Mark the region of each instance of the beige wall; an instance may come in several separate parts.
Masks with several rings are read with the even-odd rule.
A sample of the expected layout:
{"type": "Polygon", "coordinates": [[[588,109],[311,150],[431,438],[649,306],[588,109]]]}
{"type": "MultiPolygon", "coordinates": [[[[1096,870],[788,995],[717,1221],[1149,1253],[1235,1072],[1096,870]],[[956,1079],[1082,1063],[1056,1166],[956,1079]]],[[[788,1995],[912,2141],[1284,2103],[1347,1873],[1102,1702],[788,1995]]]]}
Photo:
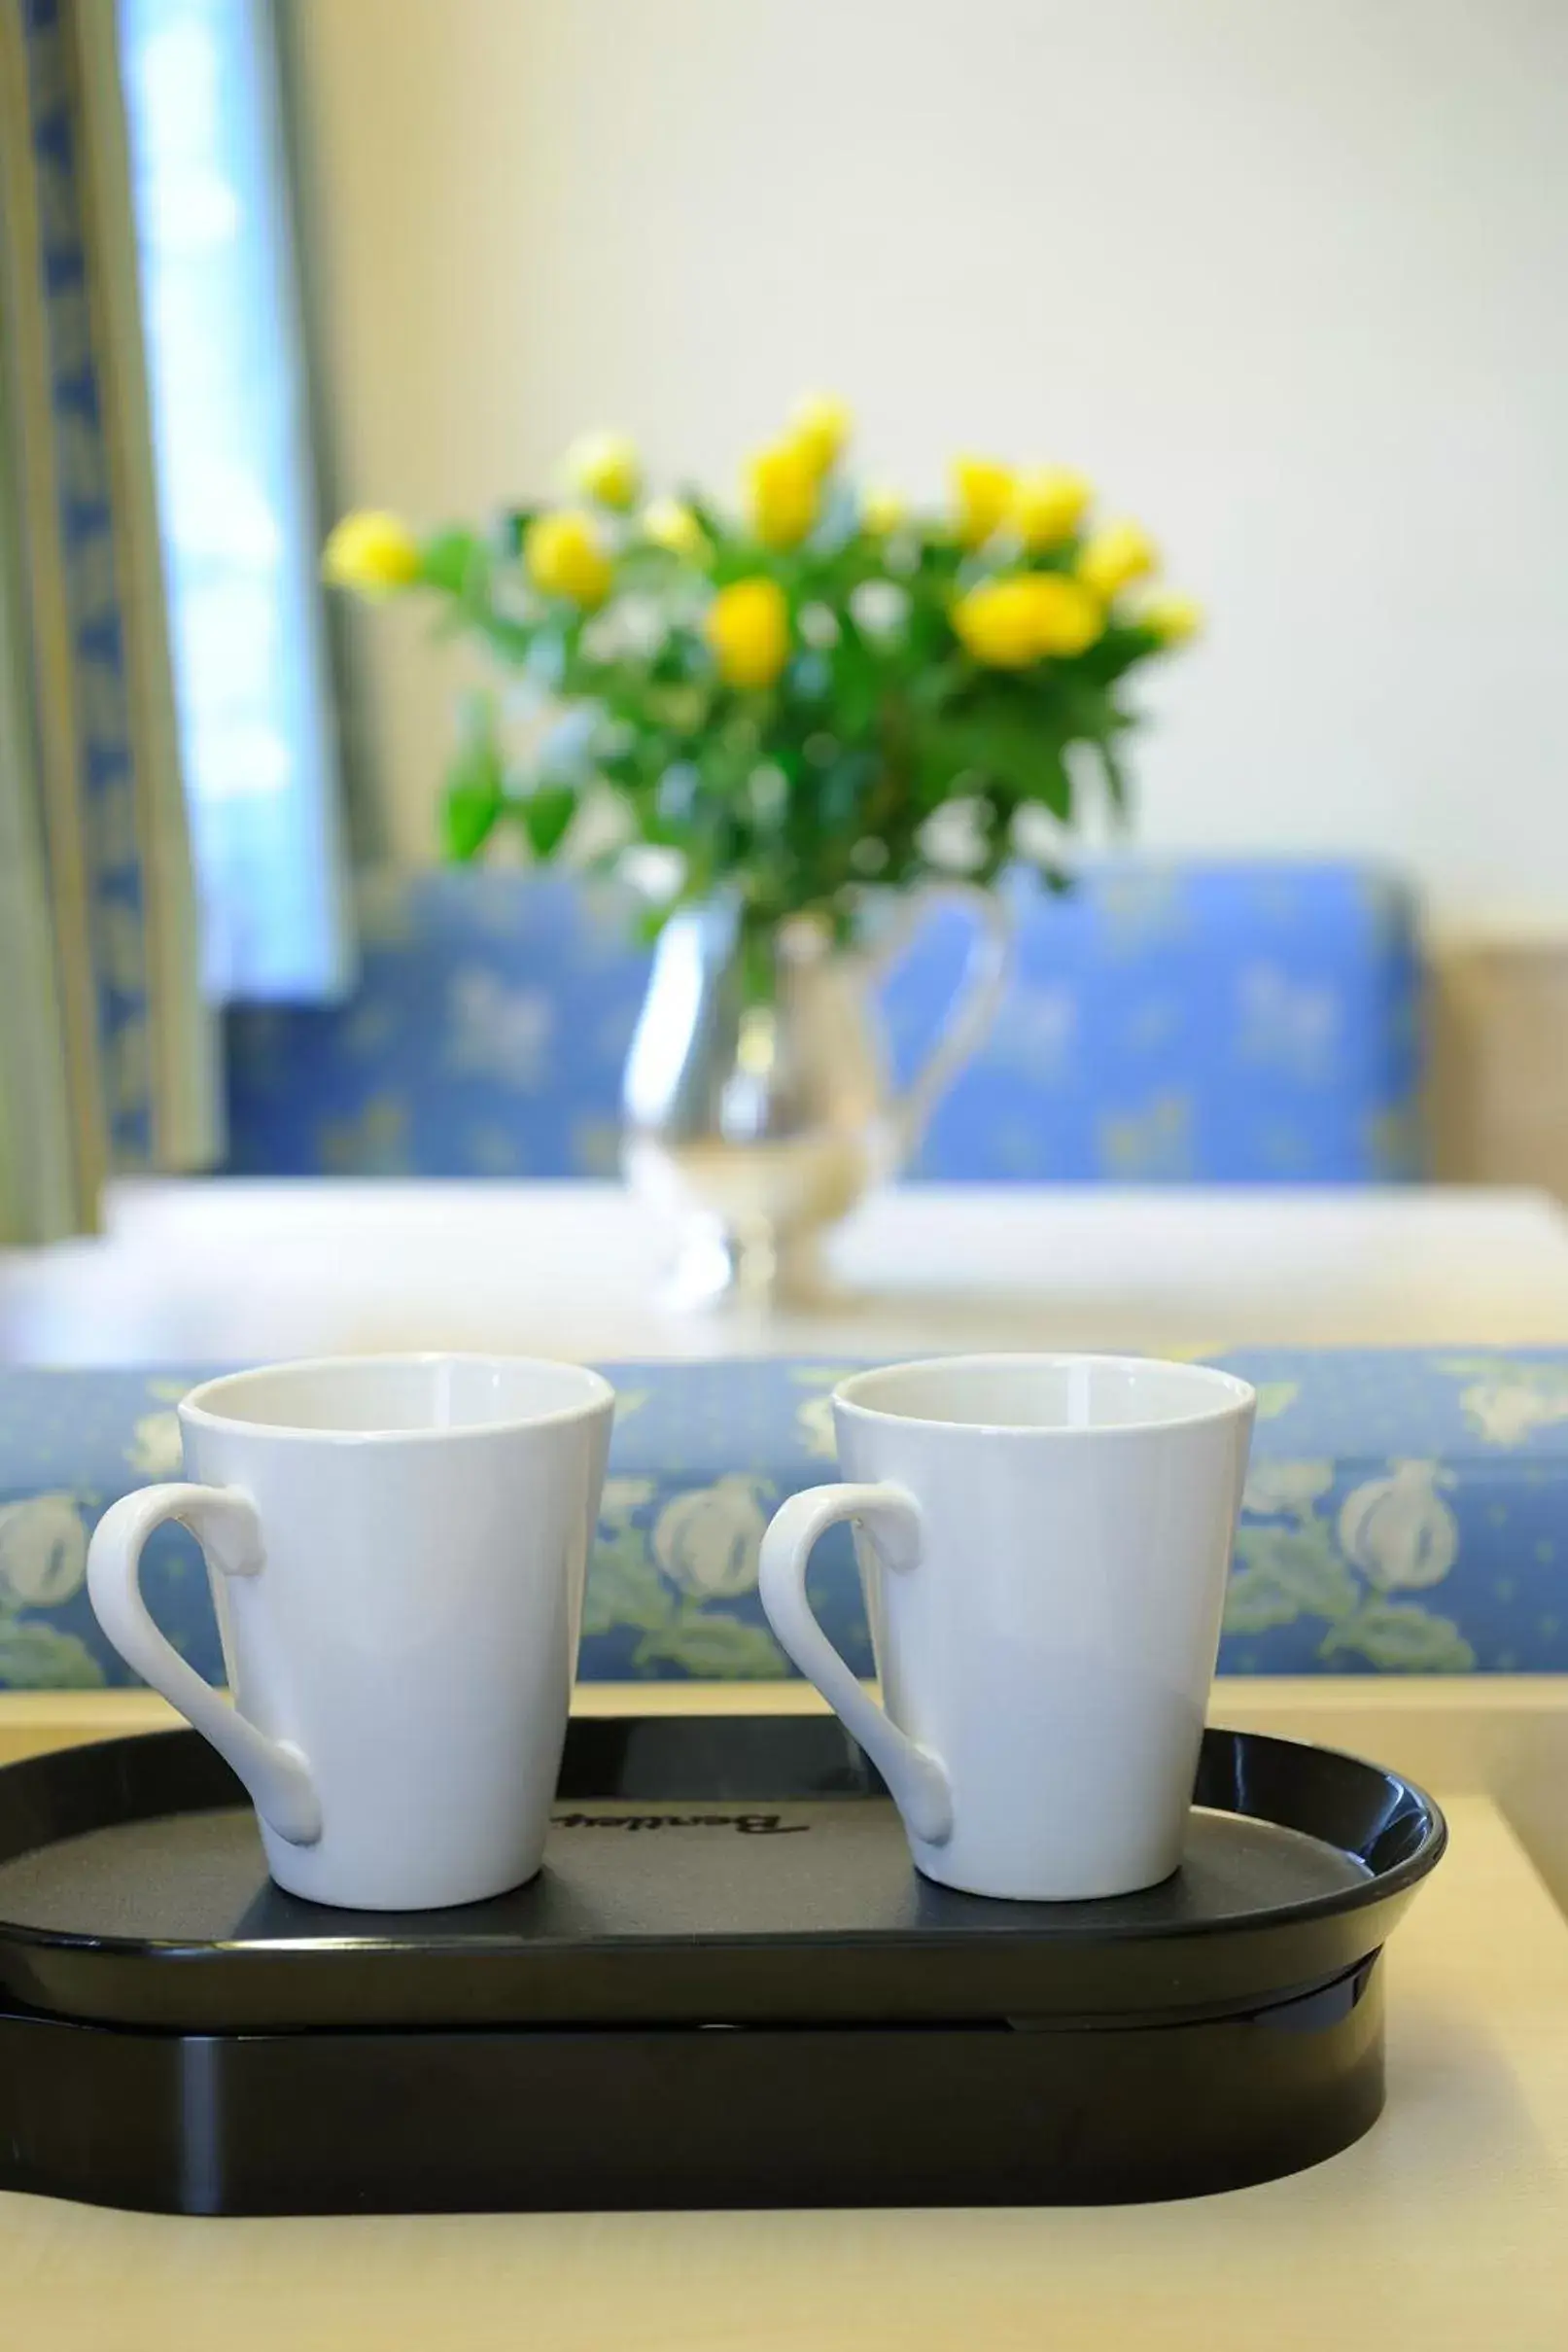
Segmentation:
{"type": "MultiPolygon", "coordinates": [[[[1147,834],[1157,842],[1354,849],[1414,864],[1446,916],[1469,926],[1568,916],[1568,9],[1528,0],[301,0],[308,93],[323,203],[341,490],[432,519],[545,482],[559,445],[582,424],[624,425],[663,467],[722,475],[803,384],[839,386],[859,408],[875,472],[928,490],[955,442],[1080,462],[1153,524],[1216,615],[1211,644],[1167,677],[1141,761],[1147,834]]],[[[381,742],[404,847],[423,851],[453,671],[395,616],[374,623],[381,742]]]]}
{"type": "Polygon", "coordinates": [[[1431,1126],[1436,1170],[1446,1178],[1473,1183],[1506,1182],[1535,1184],[1568,1201],[1568,943],[1500,939],[1454,945],[1435,957],[1431,985],[1431,1126]]]}

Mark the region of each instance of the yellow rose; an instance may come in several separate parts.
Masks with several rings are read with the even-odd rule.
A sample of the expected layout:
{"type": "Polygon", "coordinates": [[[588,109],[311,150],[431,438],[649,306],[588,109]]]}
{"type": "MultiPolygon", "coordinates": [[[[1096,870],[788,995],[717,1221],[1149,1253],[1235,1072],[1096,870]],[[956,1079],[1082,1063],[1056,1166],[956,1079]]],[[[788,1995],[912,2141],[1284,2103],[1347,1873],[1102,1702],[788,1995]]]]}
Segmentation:
{"type": "Polygon", "coordinates": [[[626,437],[605,433],[584,436],[573,444],[566,459],[566,475],[575,488],[601,504],[621,511],[632,508],[641,489],[641,471],[636,449],[626,437]]]}
{"type": "Polygon", "coordinates": [[[1175,592],[1166,592],[1150,597],[1137,616],[1140,624],[1150,630],[1163,646],[1174,648],[1190,640],[1202,631],[1204,619],[1202,608],[1197,600],[1189,595],[1175,592]]]}
{"type": "Polygon", "coordinates": [[[1106,604],[1123,588],[1158,569],[1158,549],[1141,527],[1128,520],[1111,524],[1092,538],[1081,550],[1076,567],[1079,579],[1106,604]]]}
{"type": "Polygon", "coordinates": [[[538,517],[528,526],[523,544],[524,564],[530,579],[540,591],[591,608],[603,602],[613,581],[612,566],[598,528],[591,515],[575,509],[564,509],[538,517]]]}
{"type": "Polygon", "coordinates": [[[952,616],[956,633],[975,660],[993,668],[1024,668],[1048,655],[1071,655],[1081,652],[1100,635],[1103,624],[1099,608],[1080,583],[1052,573],[1005,576],[979,584],[957,602],[952,616]]]}
{"type": "Polygon", "coordinates": [[[1103,611],[1094,596],[1076,580],[1060,574],[1042,573],[1026,576],[1035,630],[1036,650],[1042,655],[1071,656],[1083,651],[1104,632],[1103,611]]]}
{"type": "Polygon", "coordinates": [[[974,659],[990,667],[1018,669],[1031,665],[1038,657],[1036,602],[1029,578],[1019,576],[984,581],[959,598],[951,613],[955,631],[974,659]]]}
{"type": "Polygon", "coordinates": [[[815,395],[802,400],[793,414],[789,439],[792,444],[801,451],[819,477],[828,473],[838,461],[853,430],[853,414],[845,402],[832,396],[815,395]]]}
{"type": "Polygon", "coordinates": [[[704,633],[715,655],[720,675],[732,685],[748,688],[765,687],[776,682],[789,654],[789,616],[786,601],[778,583],[762,577],[736,581],[716,593],[705,618],[704,633]]]}
{"type": "Polygon", "coordinates": [[[819,474],[814,461],[794,442],[785,442],[761,451],[749,461],[746,471],[748,508],[752,527],[765,544],[780,548],[791,547],[807,537],[817,521],[819,503],[819,474]]]}
{"type": "Polygon", "coordinates": [[[952,481],[958,535],[964,545],[975,547],[988,541],[1006,519],[1014,502],[1015,484],[1011,470],[993,461],[976,456],[959,456],[952,466],[952,481]]]}
{"type": "Polygon", "coordinates": [[[345,516],[332,528],[322,553],[322,575],[329,583],[372,596],[387,595],[417,580],[422,563],[419,544],[402,520],[388,512],[363,510],[345,516]]]}
{"type": "Polygon", "coordinates": [[[650,503],[642,515],[642,532],[645,540],[675,555],[689,559],[699,556],[706,544],[705,536],[696,517],[687,507],[675,499],[663,498],[650,503]]]}
{"type": "Polygon", "coordinates": [[[887,536],[900,528],[906,518],[907,510],[905,503],[897,493],[888,488],[870,488],[862,495],[859,517],[862,529],[875,536],[887,536]]]}
{"type": "Polygon", "coordinates": [[[1054,546],[1076,532],[1090,502],[1092,490],[1088,481],[1078,474],[1061,468],[1039,468],[1027,471],[1019,477],[1012,515],[1026,547],[1032,550],[1054,546]]]}

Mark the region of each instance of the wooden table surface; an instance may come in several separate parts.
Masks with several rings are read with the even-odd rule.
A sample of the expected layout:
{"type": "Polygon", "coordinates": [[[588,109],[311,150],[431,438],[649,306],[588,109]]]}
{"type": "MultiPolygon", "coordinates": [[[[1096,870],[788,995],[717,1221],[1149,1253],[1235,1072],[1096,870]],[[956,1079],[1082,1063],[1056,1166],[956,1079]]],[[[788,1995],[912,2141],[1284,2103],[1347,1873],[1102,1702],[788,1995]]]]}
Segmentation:
{"type": "MultiPolygon", "coordinates": [[[[1568,1927],[1491,1795],[1447,1793],[1453,1846],[1390,1945],[1389,2110],[1364,2142],[1307,2174],[1233,2194],[1179,2204],[1121,2209],[374,2218],[224,2221],[153,2218],[0,2195],[0,2345],[36,2352],[399,2352],[417,2346],[486,2352],[1561,2352],[1568,2343],[1568,1927]]],[[[1568,1716],[1562,1685],[1404,1695],[1382,1715],[1379,1696],[1339,1683],[1321,1687],[1324,1724],[1361,1723],[1365,1745],[1401,1762],[1406,1744],[1448,1759],[1467,1783],[1568,1716]]],[[[0,1753],[164,1717],[152,1701],[64,1696],[0,1703],[0,1753]]],[[[1307,1686],[1220,1685],[1217,1714],[1307,1729],[1314,1703],[1307,1686]]],[[[613,1710],[622,1700],[600,1692],[586,1703],[613,1710]]]]}
{"type": "Polygon", "coordinates": [[[945,1349],[1057,1346],[1202,1352],[1229,1345],[1568,1345],[1568,1218],[1540,1194],[1453,1188],[1239,1189],[1010,1186],[901,1187],[876,1197],[844,1228],[835,1251],[845,1295],[831,1309],[769,1316],[676,1312],[657,1303],[665,1238],[645,1212],[611,1185],[318,1180],[271,1182],[181,1180],[125,1183],[110,1189],[105,1236],[45,1249],[0,1251],[0,1361],[79,1364],[252,1361],[299,1354],[437,1347],[529,1351],[593,1361],[798,1353],[902,1355],[945,1349]]]}

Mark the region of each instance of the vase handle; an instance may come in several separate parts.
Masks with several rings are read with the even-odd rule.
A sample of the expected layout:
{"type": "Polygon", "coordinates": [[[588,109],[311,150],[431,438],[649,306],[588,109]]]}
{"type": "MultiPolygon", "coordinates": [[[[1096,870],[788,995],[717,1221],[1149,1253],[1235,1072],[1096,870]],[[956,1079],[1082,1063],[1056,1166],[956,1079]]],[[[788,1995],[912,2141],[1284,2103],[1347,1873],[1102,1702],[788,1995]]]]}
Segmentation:
{"type": "Polygon", "coordinates": [[[934,895],[960,898],[974,910],[976,925],[958,988],[935,1043],[921,1069],[892,1106],[902,1161],[918,1146],[934,1106],[951,1081],[979,1046],[1001,1002],[1011,977],[1014,926],[1010,909],[999,894],[953,883],[934,895]]]}

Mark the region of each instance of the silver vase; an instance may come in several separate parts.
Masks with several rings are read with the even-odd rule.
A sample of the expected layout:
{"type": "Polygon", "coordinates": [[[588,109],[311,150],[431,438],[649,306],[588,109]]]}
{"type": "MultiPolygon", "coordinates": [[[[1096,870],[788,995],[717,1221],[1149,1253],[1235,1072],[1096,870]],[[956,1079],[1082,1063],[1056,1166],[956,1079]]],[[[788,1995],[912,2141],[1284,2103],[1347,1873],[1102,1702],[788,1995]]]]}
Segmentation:
{"type": "Polygon", "coordinates": [[[805,919],[746,940],[735,906],[721,901],[679,913],[663,930],[625,1073],[623,1167],[629,1182],[670,1224],[677,1247],[669,1293],[685,1304],[819,1297],[824,1289],[819,1241],[875,1183],[896,1175],[907,1162],[941,1093],[982,1039],[1006,985],[1011,930],[1003,902],[976,890],[977,928],[963,982],[940,1036],[912,1085],[894,1094],[872,988],[907,931],[876,955],[845,952],[805,919]]]}

